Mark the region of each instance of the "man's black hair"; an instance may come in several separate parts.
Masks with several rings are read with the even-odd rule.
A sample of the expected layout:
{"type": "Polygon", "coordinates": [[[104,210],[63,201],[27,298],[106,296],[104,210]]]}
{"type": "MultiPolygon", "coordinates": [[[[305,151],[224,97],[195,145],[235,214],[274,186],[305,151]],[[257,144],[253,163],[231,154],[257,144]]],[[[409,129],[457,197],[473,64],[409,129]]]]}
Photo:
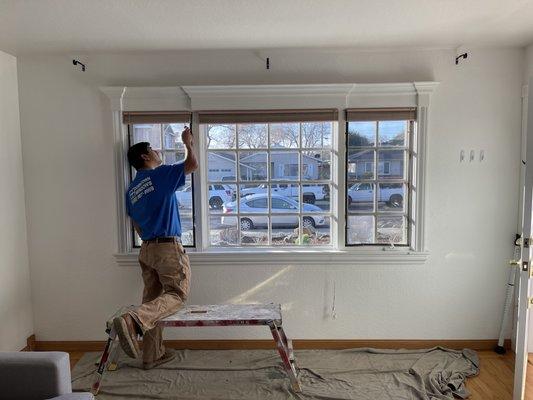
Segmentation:
{"type": "Polygon", "coordinates": [[[145,164],[145,160],[141,156],[149,154],[150,142],[139,142],[129,148],[127,155],[129,163],[137,170],[143,168],[145,164]]]}

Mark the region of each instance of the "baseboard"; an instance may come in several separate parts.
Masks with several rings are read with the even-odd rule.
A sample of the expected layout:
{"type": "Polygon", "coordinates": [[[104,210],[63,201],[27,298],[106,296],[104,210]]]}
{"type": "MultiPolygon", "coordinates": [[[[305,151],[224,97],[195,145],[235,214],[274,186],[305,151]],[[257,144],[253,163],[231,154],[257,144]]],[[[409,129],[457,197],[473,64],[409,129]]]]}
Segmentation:
{"type": "Polygon", "coordinates": [[[36,339],[35,334],[33,334],[27,338],[26,341],[26,346],[22,349],[19,351],[35,351],[36,349],[36,339]]]}
{"type": "MultiPolygon", "coordinates": [[[[415,349],[430,348],[439,346],[458,350],[466,348],[480,351],[485,350],[493,350],[499,341],[495,340],[327,340],[297,339],[292,342],[295,349],[325,349],[329,350],[367,347],[374,348],[392,348],[415,349]]],[[[164,343],[169,347],[179,349],[228,350],[233,349],[274,349],[276,344],[271,340],[169,340],[164,343]]],[[[33,348],[38,351],[56,351],[81,352],[102,351],[105,345],[105,341],[36,341],[33,348]]],[[[507,349],[511,349],[511,342],[508,338],[503,345],[507,349]]]]}

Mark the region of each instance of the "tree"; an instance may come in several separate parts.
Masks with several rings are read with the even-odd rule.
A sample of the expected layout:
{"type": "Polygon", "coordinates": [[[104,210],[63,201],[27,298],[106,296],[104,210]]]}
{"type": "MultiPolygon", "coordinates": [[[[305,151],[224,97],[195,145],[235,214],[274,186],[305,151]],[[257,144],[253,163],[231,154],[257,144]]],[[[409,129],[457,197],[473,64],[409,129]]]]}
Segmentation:
{"type": "Polygon", "coordinates": [[[207,147],[210,148],[213,141],[213,148],[235,148],[235,142],[236,138],[235,131],[235,125],[231,124],[218,124],[214,125],[208,125],[207,130],[207,147]]]}
{"type": "Polygon", "coordinates": [[[248,148],[252,149],[261,148],[266,148],[268,145],[267,141],[268,139],[267,128],[266,124],[238,124],[239,148],[248,148]]]}
{"type": "Polygon", "coordinates": [[[277,123],[270,125],[270,139],[272,147],[293,148],[298,147],[299,141],[299,132],[300,130],[299,123],[277,123]]]}
{"type": "Polygon", "coordinates": [[[404,140],[405,134],[402,132],[389,139],[381,142],[381,145],[396,146],[403,146],[404,144],[405,138],[404,140]]]}
{"type": "Polygon", "coordinates": [[[373,145],[368,138],[357,131],[349,131],[348,144],[349,147],[368,147],[373,146],[373,145]]]}
{"type": "Polygon", "coordinates": [[[312,122],[308,123],[302,123],[302,148],[318,148],[329,147],[331,144],[331,139],[332,127],[331,122],[312,122]]]}
{"type": "MultiPolygon", "coordinates": [[[[301,146],[304,148],[316,148],[331,147],[332,126],[330,122],[304,122],[302,123],[274,123],[270,124],[270,145],[274,148],[297,148],[300,144],[300,126],[302,131],[301,146]]],[[[267,124],[258,124],[250,123],[237,125],[231,124],[216,124],[207,126],[207,140],[208,148],[235,148],[236,144],[236,132],[238,129],[239,147],[253,149],[268,147],[268,129],[267,124]]]]}

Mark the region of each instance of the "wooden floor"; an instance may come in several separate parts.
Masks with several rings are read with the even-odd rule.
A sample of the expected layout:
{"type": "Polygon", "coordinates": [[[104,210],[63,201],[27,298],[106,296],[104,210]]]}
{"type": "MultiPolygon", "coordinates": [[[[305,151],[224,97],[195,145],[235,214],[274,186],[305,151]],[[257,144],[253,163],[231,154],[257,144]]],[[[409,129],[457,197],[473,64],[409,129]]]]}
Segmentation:
{"type": "Polygon", "coordinates": [[[531,355],[530,354],[530,359],[528,362],[528,367],[526,377],[526,385],[525,396],[525,400],[533,400],[533,359],[531,359],[531,355]]]}
{"type": "Polygon", "coordinates": [[[69,352],[71,368],[72,369],[85,353],[83,352],[69,352]]]}
{"type": "MultiPolygon", "coordinates": [[[[506,355],[499,355],[491,351],[479,351],[481,366],[479,375],[473,378],[468,378],[466,385],[472,395],[468,400],[512,400],[514,361],[514,354],[508,351],[506,355]]],[[[533,400],[533,356],[530,354],[530,360],[528,364],[528,368],[525,400],[533,400]]],[[[78,360],[83,356],[84,352],[70,352],[71,367],[74,367],[78,360]]]]}

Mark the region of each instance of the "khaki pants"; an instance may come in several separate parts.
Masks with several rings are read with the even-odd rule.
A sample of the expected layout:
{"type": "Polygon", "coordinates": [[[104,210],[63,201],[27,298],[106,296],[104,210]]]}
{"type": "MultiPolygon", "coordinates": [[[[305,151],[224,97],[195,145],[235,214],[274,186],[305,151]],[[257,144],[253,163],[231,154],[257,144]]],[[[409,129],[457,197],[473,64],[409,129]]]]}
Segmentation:
{"type": "Polygon", "coordinates": [[[162,335],[163,328],[157,325],[158,321],[178,311],[184,304],[189,293],[190,277],[190,267],[189,260],[180,242],[171,243],[142,243],[139,258],[144,286],[142,305],[129,312],[139,326],[143,333],[143,362],[150,363],[160,358],[165,352],[162,335]]]}

